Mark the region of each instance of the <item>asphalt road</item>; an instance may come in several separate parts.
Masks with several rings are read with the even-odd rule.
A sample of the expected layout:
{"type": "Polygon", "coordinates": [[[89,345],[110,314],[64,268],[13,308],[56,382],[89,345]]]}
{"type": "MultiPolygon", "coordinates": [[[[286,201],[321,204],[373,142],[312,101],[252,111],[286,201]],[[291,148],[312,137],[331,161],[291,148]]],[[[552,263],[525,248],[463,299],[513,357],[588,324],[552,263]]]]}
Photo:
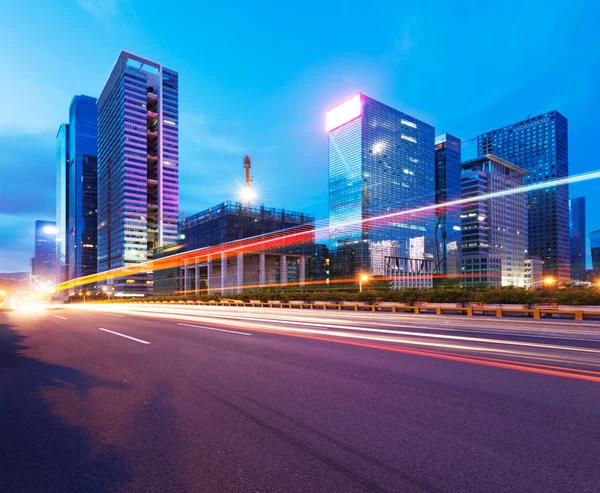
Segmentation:
{"type": "Polygon", "coordinates": [[[600,324],[592,322],[503,320],[419,315],[135,305],[95,305],[30,313],[0,313],[0,492],[421,492],[599,492],[600,483],[600,324]]]}

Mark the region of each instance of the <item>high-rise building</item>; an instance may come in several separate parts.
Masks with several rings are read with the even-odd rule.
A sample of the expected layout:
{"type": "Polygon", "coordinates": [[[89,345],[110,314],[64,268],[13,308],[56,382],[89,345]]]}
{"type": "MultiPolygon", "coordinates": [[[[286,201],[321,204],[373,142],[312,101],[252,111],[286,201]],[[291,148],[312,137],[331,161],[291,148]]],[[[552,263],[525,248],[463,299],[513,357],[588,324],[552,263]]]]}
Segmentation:
{"type": "MultiPolygon", "coordinates": [[[[151,60],[123,51],[119,56],[98,101],[98,270],[101,272],[131,264],[144,262],[151,258],[155,248],[174,243],[177,239],[178,203],[178,74],[151,60]]],[[[146,294],[152,291],[150,274],[134,276],[130,279],[115,281],[115,294],[146,294]]]]}
{"type": "MultiPolygon", "coordinates": [[[[516,286],[525,287],[525,260],[527,256],[527,197],[520,193],[472,202],[462,205],[462,249],[463,284],[467,285],[516,286]]],[[[462,176],[461,180],[462,198],[471,198],[522,186],[527,171],[499,157],[489,154],[462,163],[462,176]]]]}
{"type": "Polygon", "coordinates": [[[586,274],[586,232],[585,209],[585,197],[579,197],[570,200],[570,223],[571,233],[570,237],[571,241],[571,278],[581,280],[586,274]]]}
{"type": "MultiPolygon", "coordinates": [[[[568,176],[568,126],[567,119],[557,111],[553,111],[480,135],[477,139],[479,155],[493,154],[509,161],[529,172],[524,181],[525,185],[547,181],[568,176]]],[[[561,282],[568,282],[570,278],[570,241],[569,236],[568,185],[536,190],[528,193],[529,252],[530,256],[538,256],[544,263],[544,275],[551,275],[561,282]]]]}
{"type": "Polygon", "coordinates": [[[61,124],[57,133],[56,140],[56,223],[57,230],[56,245],[56,283],[65,282],[68,278],[68,257],[67,253],[68,227],[68,202],[67,198],[68,182],[69,151],[70,147],[69,142],[69,124],[61,124]]]}
{"type": "Polygon", "coordinates": [[[69,158],[67,184],[67,250],[68,280],[97,273],[97,119],[96,98],[83,95],[79,95],[74,97],[71,103],[69,113],[69,158]]]}
{"type": "MultiPolygon", "coordinates": [[[[446,133],[435,137],[435,166],[436,204],[444,204],[461,198],[461,139],[446,133]]],[[[441,275],[456,274],[460,271],[460,261],[459,248],[461,241],[461,229],[460,207],[444,207],[436,210],[436,227],[435,232],[436,248],[435,253],[436,271],[441,275]]]]}
{"type": "Polygon", "coordinates": [[[591,231],[590,235],[591,255],[594,274],[597,275],[600,273],[600,230],[591,231]]]}
{"type": "Polygon", "coordinates": [[[37,220],[35,223],[35,245],[34,256],[31,260],[31,266],[32,274],[35,286],[47,286],[54,285],[56,280],[56,247],[57,231],[56,222],[49,221],[37,220]]]}
{"type": "Polygon", "coordinates": [[[332,276],[339,278],[356,278],[360,272],[401,278],[395,287],[410,286],[431,287],[435,244],[434,238],[435,214],[408,214],[388,219],[372,219],[378,216],[433,204],[435,198],[434,127],[360,93],[328,112],[326,129],[329,134],[329,193],[330,245],[332,276]]]}

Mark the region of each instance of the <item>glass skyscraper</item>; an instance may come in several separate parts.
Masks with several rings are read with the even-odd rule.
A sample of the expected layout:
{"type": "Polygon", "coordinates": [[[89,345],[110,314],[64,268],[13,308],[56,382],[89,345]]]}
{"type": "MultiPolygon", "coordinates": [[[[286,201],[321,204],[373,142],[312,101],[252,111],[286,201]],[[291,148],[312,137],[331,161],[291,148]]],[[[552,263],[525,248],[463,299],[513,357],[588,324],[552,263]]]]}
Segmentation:
{"type": "MultiPolygon", "coordinates": [[[[123,51],[119,56],[98,101],[98,268],[100,272],[146,261],[152,257],[154,249],[177,241],[178,200],[178,74],[151,60],[123,51]]],[[[139,275],[115,281],[115,294],[146,294],[151,292],[152,279],[150,275],[139,275]]]]}
{"type": "Polygon", "coordinates": [[[59,128],[56,138],[56,225],[57,229],[56,246],[56,283],[65,282],[68,278],[67,247],[68,232],[67,221],[68,211],[67,200],[68,178],[67,171],[69,163],[69,124],[62,124],[59,128]]]}
{"type": "MultiPolygon", "coordinates": [[[[553,111],[477,136],[478,155],[495,154],[530,172],[525,177],[524,184],[537,183],[568,176],[568,126],[567,119],[557,111],[553,111]]],[[[529,237],[528,252],[531,257],[539,257],[544,263],[544,275],[552,275],[560,282],[569,282],[570,276],[569,199],[568,185],[532,191],[528,193],[528,207],[529,237]]]]}
{"type": "Polygon", "coordinates": [[[79,95],[74,97],[71,103],[69,113],[69,155],[67,201],[67,234],[68,278],[71,279],[93,274],[97,272],[97,121],[96,98],[83,95],[79,95]]]}
{"type": "MultiPolygon", "coordinates": [[[[447,133],[435,137],[435,152],[436,204],[443,204],[461,198],[461,140],[447,133]]],[[[436,210],[436,227],[435,232],[436,248],[435,253],[436,271],[442,275],[457,274],[460,270],[460,256],[461,228],[460,207],[444,207],[436,210]]]]}
{"type": "Polygon", "coordinates": [[[73,98],[69,110],[69,123],[61,125],[56,138],[57,160],[57,186],[56,205],[57,227],[57,275],[63,281],[97,273],[97,119],[96,98],[79,94],[73,98]]]}
{"type": "Polygon", "coordinates": [[[574,279],[580,279],[586,275],[586,240],[585,197],[579,197],[570,200],[571,252],[571,277],[574,279]]]}
{"type": "Polygon", "coordinates": [[[423,214],[409,214],[387,219],[372,219],[378,216],[433,204],[435,198],[434,127],[362,94],[358,95],[327,112],[327,129],[329,133],[329,205],[331,268],[333,276],[339,278],[354,278],[360,273],[367,272],[374,276],[385,275],[400,279],[396,287],[406,286],[427,287],[431,285],[435,243],[434,239],[435,213],[423,214]]]}

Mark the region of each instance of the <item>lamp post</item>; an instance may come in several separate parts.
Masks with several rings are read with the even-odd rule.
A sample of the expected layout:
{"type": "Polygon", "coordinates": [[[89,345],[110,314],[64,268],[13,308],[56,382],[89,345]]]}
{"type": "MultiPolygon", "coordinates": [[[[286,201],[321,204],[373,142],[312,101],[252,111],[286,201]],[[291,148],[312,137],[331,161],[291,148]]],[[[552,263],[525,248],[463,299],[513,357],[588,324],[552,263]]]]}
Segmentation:
{"type": "Polygon", "coordinates": [[[370,279],[368,274],[362,273],[364,274],[360,274],[359,279],[359,292],[362,293],[363,289],[363,283],[365,283],[369,281],[369,279],[370,279]]]}

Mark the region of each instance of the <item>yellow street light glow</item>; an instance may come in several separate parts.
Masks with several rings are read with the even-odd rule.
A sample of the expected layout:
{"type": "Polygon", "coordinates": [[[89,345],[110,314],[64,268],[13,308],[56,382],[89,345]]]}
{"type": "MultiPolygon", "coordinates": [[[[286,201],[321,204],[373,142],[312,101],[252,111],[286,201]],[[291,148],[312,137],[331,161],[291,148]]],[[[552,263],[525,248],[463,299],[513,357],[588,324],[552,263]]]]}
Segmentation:
{"type": "Polygon", "coordinates": [[[360,277],[360,281],[363,282],[368,282],[369,280],[369,275],[367,274],[361,274],[360,277]]]}
{"type": "Polygon", "coordinates": [[[544,278],[544,283],[548,285],[551,285],[555,283],[557,281],[554,278],[549,276],[549,277],[544,278]]]}

